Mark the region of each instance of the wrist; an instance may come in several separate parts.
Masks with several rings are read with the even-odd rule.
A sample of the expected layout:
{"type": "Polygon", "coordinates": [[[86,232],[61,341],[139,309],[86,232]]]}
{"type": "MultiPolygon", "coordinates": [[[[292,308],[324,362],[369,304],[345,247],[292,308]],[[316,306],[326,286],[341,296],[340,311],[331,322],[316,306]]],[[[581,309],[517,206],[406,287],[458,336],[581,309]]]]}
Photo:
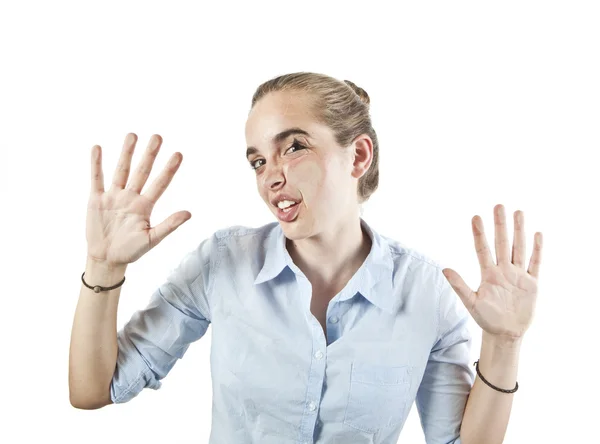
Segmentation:
{"type": "Polygon", "coordinates": [[[102,262],[88,257],[86,264],[84,278],[85,282],[89,285],[94,286],[110,287],[120,282],[124,276],[127,268],[127,264],[113,264],[106,262],[102,262]]]}
{"type": "Polygon", "coordinates": [[[523,337],[512,337],[489,334],[484,329],[482,336],[482,346],[490,347],[497,350],[514,351],[518,351],[522,344],[523,337]]]}

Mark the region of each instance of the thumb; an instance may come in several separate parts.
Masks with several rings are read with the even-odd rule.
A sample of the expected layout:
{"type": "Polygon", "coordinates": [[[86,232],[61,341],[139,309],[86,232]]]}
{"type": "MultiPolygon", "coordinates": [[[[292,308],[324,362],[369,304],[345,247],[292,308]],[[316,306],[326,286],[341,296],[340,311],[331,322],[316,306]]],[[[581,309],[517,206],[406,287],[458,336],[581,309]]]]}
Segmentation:
{"type": "Polygon", "coordinates": [[[472,310],[475,304],[476,299],[476,295],[465,282],[459,274],[453,270],[448,268],[444,268],[442,272],[451,286],[455,291],[467,309],[470,311],[472,310]]]}
{"type": "Polygon", "coordinates": [[[181,211],[171,215],[165,220],[158,225],[150,229],[149,235],[151,248],[159,244],[164,238],[170,234],[181,225],[185,222],[191,218],[191,213],[187,211],[181,211]]]}

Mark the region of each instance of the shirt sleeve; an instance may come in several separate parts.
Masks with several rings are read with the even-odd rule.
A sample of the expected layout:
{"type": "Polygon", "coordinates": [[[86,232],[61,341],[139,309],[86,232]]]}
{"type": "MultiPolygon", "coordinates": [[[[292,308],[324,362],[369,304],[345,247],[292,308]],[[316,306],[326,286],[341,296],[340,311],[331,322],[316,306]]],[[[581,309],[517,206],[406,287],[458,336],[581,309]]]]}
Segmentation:
{"type": "Polygon", "coordinates": [[[472,338],[468,326],[470,314],[439,268],[437,277],[439,290],[438,303],[438,331],[437,341],[431,350],[425,372],[416,397],[417,408],[427,444],[462,444],[459,435],[466,402],[475,379],[474,373],[469,366],[470,353],[472,338]]]}
{"type": "Polygon", "coordinates": [[[165,282],[158,287],[151,296],[148,304],[144,309],[136,311],[128,322],[117,332],[118,352],[117,361],[110,387],[110,395],[113,403],[125,403],[135,397],[146,387],[156,390],[163,386],[160,380],[165,377],[179,359],[183,357],[190,344],[204,336],[210,322],[210,307],[208,297],[211,291],[212,277],[218,264],[218,238],[214,235],[204,241],[194,250],[186,254],[175,269],[171,271],[165,282]]]}

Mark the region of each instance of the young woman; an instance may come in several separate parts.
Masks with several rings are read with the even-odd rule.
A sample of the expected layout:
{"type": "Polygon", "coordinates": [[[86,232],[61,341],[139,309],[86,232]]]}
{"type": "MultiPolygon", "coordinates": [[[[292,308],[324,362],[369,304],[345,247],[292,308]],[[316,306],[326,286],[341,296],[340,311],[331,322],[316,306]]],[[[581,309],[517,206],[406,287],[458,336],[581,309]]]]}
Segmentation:
{"type": "Polygon", "coordinates": [[[293,73],[267,81],[256,90],[246,125],[247,159],[255,173],[258,192],[278,221],[256,228],[236,226],[217,231],[191,251],[152,296],[148,307],[135,313],[121,331],[116,331],[117,306],[126,268],[192,216],[188,211],[176,213],[154,228],[149,225],[151,210],[177,170],[183,156],[176,152],[166,168],[145,193],[140,195],[163,139],[153,136],[139,167],[126,187],[136,136],[128,134],[110,190],[104,191],[100,146],[92,149],[92,185],[87,222],[88,258],[73,326],[70,354],[70,390],[72,406],[91,409],[129,401],[146,387],[156,389],[191,343],[201,338],[212,323],[211,368],[213,391],[211,443],[396,443],[412,404],[415,400],[427,443],[501,443],[507,427],[516,380],[520,344],[533,316],[541,251],[541,233],[537,233],[529,270],[524,270],[525,248],[523,212],[516,212],[512,259],[509,255],[503,205],[495,206],[497,264],[492,259],[478,215],[473,218],[474,243],[482,269],[482,282],[477,292],[470,290],[458,274],[398,242],[378,234],[361,216],[361,206],[378,187],[378,141],[369,117],[369,95],[351,82],[313,73],[293,73]],[[471,339],[467,324],[470,314],[483,330],[478,378],[468,365],[471,339]]]}

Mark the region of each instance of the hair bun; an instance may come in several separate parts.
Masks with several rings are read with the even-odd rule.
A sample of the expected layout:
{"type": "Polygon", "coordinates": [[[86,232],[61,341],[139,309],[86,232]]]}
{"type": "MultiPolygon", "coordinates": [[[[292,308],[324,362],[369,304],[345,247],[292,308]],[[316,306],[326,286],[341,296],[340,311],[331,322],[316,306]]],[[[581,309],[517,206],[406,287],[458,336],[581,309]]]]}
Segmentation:
{"type": "Polygon", "coordinates": [[[357,86],[356,84],[349,80],[344,80],[345,83],[352,88],[352,89],[359,97],[365,104],[369,105],[370,103],[370,98],[366,91],[362,88],[357,86]]]}

